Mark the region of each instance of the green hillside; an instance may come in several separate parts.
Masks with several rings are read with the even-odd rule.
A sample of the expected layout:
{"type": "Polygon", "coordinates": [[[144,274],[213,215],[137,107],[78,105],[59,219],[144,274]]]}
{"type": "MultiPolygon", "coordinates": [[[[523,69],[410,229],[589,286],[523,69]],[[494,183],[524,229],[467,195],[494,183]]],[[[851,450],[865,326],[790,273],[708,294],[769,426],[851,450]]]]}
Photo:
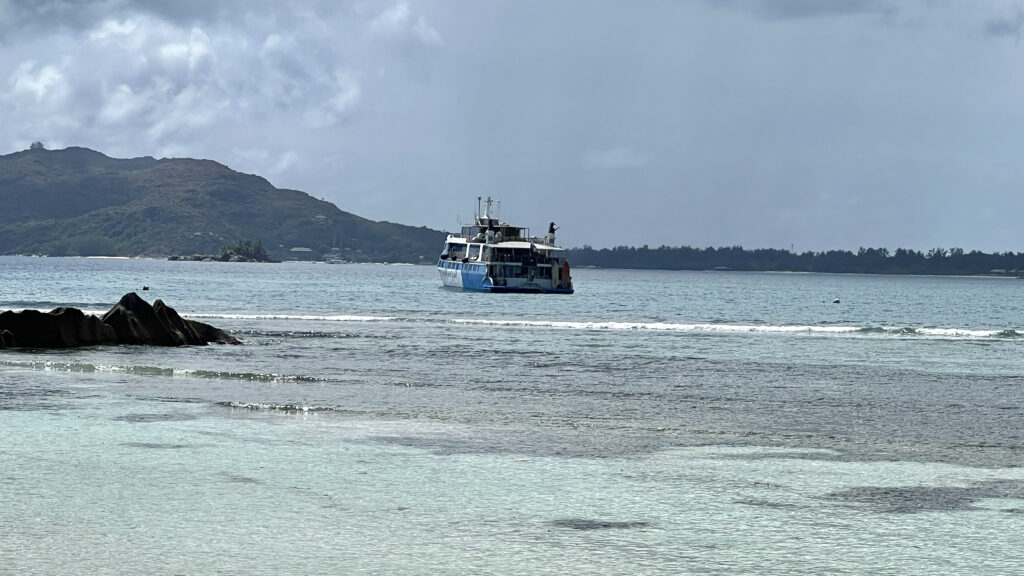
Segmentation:
{"type": "Polygon", "coordinates": [[[134,158],[117,160],[83,147],[52,151],[39,148],[0,156],[0,254],[163,256],[218,253],[226,244],[249,240],[261,242],[270,255],[278,259],[340,257],[351,261],[433,262],[444,240],[444,232],[364,219],[299,191],[278,189],[259,176],[242,174],[211,160],[134,158]],[[312,250],[292,253],[298,247],[312,250]]]}

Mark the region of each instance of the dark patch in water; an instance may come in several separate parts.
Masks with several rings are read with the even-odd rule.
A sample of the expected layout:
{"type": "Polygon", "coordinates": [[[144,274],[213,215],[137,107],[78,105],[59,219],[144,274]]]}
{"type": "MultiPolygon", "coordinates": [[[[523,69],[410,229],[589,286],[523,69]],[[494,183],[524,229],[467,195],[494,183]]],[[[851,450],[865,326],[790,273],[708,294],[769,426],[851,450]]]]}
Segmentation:
{"type": "Polygon", "coordinates": [[[766,500],[748,499],[741,500],[735,500],[734,503],[744,505],[777,509],[788,508],[798,508],[798,506],[794,504],[785,503],[766,500]]]}
{"type": "Polygon", "coordinates": [[[718,455],[716,458],[736,460],[763,460],[786,459],[820,461],[830,461],[841,460],[840,455],[832,451],[779,451],[775,452],[761,452],[745,454],[728,454],[718,455]]]}
{"type": "Polygon", "coordinates": [[[893,513],[914,513],[928,511],[959,511],[980,509],[974,506],[975,502],[984,499],[1024,499],[1024,482],[1007,480],[997,480],[979,483],[968,487],[942,487],[930,486],[886,487],[864,486],[825,494],[824,498],[851,504],[863,505],[880,512],[893,513]]]}
{"type": "Polygon", "coordinates": [[[642,521],[608,521],[578,518],[570,518],[568,519],[561,519],[548,522],[550,524],[557,527],[587,531],[594,530],[617,529],[623,529],[646,528],[651,526],[650,522],[642,521]]]}
{"type": "Polygon", "coordinates": [[[249,484],[262,484],[263,482],[255,478],[250,477],[242,475],[230,474],[225,473],[223,476],[227,481],[232,483],[249,484]]]}
{"type": "Polygon", "coordinates": [[[428,450],[437,455],[478,454],[501,453],[502,451],[499,447],[482,440],[469,439],[447,438],[400,436],[375,436],[367,440],[411,448],[418,448],[428,450]]]}
{"type": "Polygon", "coordinates": [[[195,404],[199,404],[206,403],[207,401],[199,398],[179,397],[148,396],[136,396],[135,398],[144,401],[150,401],[166,403],[195,404]]]}
{"type": "Polygon", "coordinates": [[[0,410],[23,411],[52,411],[66,407],[61,402],[73,398],[74,394],[70,391],[62,389],[43,388],[32,384],[7,387],[0,381],[0,410]]]}
{"type": "Polygon", "coordinates": [[[150,442],[127,442],[122,444],[122,446],[149,449],[179,449],[188,448],[191,446],[184,444],[152,443],[150,442]]]}
{"type": "Polygon", "coordinates": [[[113,420],[121,421],[142,423],[170,421],[181,421],[194,420],[198,417],[190,414],[158,413],[146,413],[142,414],[129,414],[113,418],[113,420]]]}
{"type": "Polygon", "coordinates": [[[440,456],[471,454],[522,454],[541,457],[580,458],[632,457],[653,452],[662,447],[657,438],[649,434],[642,436],[624,436],[613,438],[596,438],[581,434],[553,434],[539,431],[527,432],[511,432],[503,430],[473,438],[457,437],[374,436],[367,438],[366,442],[381,443],[426,450],[440,456]]]}

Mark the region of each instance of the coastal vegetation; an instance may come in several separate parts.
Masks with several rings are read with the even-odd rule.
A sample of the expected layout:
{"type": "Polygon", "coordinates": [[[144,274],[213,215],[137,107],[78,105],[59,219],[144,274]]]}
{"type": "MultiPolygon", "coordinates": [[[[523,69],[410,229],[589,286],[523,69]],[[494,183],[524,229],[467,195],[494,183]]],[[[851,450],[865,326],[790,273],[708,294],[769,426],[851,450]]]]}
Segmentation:
{"type": "Polygon", "coordinates": [[[222,261],[230,261],[233,259],[243,259],[248,261],[265,262],[272,261],[260,241],[248,241],[235,242],[226,246],[221,249],[219,256],[222,261]]]}
{"type": "Polygon", "coordinates": [[[891,251],[885,248],[861,248],[857,251],[839,250],[797,253],[781,249],[745,249],[740,246],[713,248],[676,247],[662,246],[653,249],[645,245],[641,247],[620,246],[608,249],[595,249],[589,246],[568,250],[568,255],[574,266],[587,266],[636,269],[774,271],[881,274],[948,275],[1015,275],[1024,270],[1024,252],[985,253],[977,251],[966,252],[960,248],[935,248],[925,252],[901,248],[891,251]]]}

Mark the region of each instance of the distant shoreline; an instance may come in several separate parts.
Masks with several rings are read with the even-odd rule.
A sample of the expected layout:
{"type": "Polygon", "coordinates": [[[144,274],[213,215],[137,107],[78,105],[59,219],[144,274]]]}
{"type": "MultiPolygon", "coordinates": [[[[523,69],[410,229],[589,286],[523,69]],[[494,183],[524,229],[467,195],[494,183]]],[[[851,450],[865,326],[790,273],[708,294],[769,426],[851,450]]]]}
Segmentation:
{"type": "Polygon", "coordinates": [[[893,273],[812,271],[772,270],[749,270],[689,269],[649,268],[631,268],[578,265],[573,267],[573,270],[608,270],[631,271],[670,272],[690,272],[732,274],[780,274],[803,275],[863,276],[878,277],[904,277],[927,278],[931,277],[944,278],[981,278],[1001,280],[1018,280],[1023,278],[1015,275],[1001,275],[980,273],[976,274],[939,274],[893,273]]]}
{"type": "Polygon", "coordinates": [[[1019,277],[1024,271],[1024,253],[1009,252],[988,254],[977,251],[966,252],[959,248],[947,249],[938,248],[923,252],[901,248],[891,252],[885,248],[860,249],[856,252],[843,250],[797,253],[775,249],[758,249],[748,250],[738,246],[723,248],[661,247],[655,248],[622,246],[610,249],[596,249],[587,246],[567,250],[566,255],[575,267],[592,267],[626,269],[785,272],[867,274],[878,275],[1019,277]]]}
{"type": "MultiPolygon", "coordinates": [[[[1014,280],[1022,277],[1017,270],[1010,270],[1002,273],[990,271],[972,273],[958,272],[906,272],[847,270],[800,270],[778,269],[756,269],[752,268],[740,269],[718,267],[714,268],[688,268],[599,265],[580,263],[574,260],[573,265],[574,270],[633,270],[683,272],[750,273],[793,274],[832,274],[874,276],[946,277],[1009,279],[1014,280]]],[[[0,258],[40,258],[110,260],[157,260],[181,262],[226,262],[214,257],[206,260],[183,257],[149,256],[59,256],[12,254],[0,256],[0,258]]],[[[226,263],[253,263],[257,264],[270,263],[294,264],[299,263],[322,264],[335,263],[324,260],[286,260],[278,262],[238,261],[226,263]]],[[[414,263],[394,262],[344,262],[345,265],[369,264],[374,265],[412,265],[433,266],[433,262],[414,263]]]]}

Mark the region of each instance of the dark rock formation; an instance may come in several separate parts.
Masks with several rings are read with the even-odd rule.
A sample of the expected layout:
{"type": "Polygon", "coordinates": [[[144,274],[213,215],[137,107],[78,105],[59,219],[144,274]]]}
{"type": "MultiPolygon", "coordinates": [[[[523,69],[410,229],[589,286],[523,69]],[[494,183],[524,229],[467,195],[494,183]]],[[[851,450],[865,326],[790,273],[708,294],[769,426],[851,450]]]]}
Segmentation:
{"type": "Polygon", "coordinates": [[[86,314],[75,308],[58,308],[50,312],[30,310],[0,313],[0,347],[49,348],[62,348],[84,346],[118,344],[169,346],[204,345],[210,342],[232,344],[242,343],[225,332],[207,324],[181,318],[176,311],[158,300],[152,306],[133,292],[125,295],[114,307],[100,318],[86,314]]]}
{"type": "Polygon", "coordinates": [[[79,309],[62,307],[49,312],[30,310],[0,313],[0,329],[10,334],[2,339],[6,347],[60,348],[106,344],[117,344],[117,339],[113,329],[94,316],[87,316],[79,309]]]}
{"type": "Polygon", "coordinates": [[[202,340],[208,343],[229,344],[242,344],[242,341],[232,336],[228,333],[211,325],[193,320],[185,320],[196,332],[202,340]]]}

